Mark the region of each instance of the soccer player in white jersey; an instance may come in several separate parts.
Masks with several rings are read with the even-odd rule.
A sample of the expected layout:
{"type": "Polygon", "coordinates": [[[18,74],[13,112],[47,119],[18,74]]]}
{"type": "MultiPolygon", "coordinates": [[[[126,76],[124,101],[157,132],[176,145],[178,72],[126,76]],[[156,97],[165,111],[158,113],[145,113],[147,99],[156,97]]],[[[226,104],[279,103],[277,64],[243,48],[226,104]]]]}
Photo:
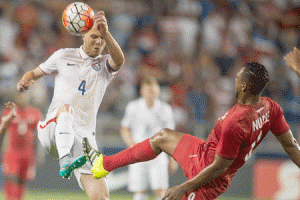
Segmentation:
{"type": "Polygon", "coordinates": [[[95,15],[93,28],[82,36],[83,40],[83,45],[79,48],[71,48],[61,49],[57,51],[43,63],[33,70],[26,73],[18,83],[17,89],[21,92],[30,88],[34,81],[45,75],[49,74],[56,73],[55,82],[54,95],[46,117],[46,120],[38,124],[38,135],[41,143],[50,154],[59,158],[60,170],[60,175],[65,178],[69,178],[73,170],[81,188],[85,190],[90,199],[109,199],[109,194],[106,179],[95,180],[90,173],[91,165],[88,161],[84,167],[87,158],[83,155],[81,141],[85,136],[91,141],[94,148],[97,148],[95,137],[96,119],[97,112],[101,102],[107,86],[114,76],[124,63],[124,56],[122,51],[117,43],[109,32],[107,23],[103,10],[95,15]],[[106,45],[108,49],[109,54],[105,55],[101,54],[106,45]]]}
{"type": "MultiPolygon", "coordinates": [[[[170,105],[159,100],[160,88],[155,78],[146,78],[141,81],[140,93],[142,97],[127,104],[125,115],[121,123],[121,135],[128,147],[132,146],[154,135],[155,133],[163,128],[167,128],[174,129],[175,127],[174,119],[172,109],[170,105]]],[[[153,190],[158,200],[161,199],[169,187],[169,177],[168,169],[170,169],[170,173],[175,173],[178,167],[177,163],[173,158],[169,159],[167,154],[163,153],[155,159],[148,162],[137,163],[129,166],[129,191],[134,192],[134,200],[147,200],[147,195],[146,193],[149,188],[148,185],[153,190]]]]}

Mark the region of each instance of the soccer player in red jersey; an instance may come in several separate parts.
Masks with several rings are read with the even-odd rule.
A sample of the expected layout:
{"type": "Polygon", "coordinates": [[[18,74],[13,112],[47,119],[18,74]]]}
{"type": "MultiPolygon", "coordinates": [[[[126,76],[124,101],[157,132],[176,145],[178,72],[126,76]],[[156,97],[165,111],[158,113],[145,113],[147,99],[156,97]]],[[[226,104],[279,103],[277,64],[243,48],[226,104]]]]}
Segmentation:
{"type": "Polygon", "coordinates": [[[218,119],[214,128],[206,141],[200,139],[191,135],[167,129],[163,129],[150,138],[140,143],[117,154],[110,156],[105,156],[90,147],[86,138],[83,143],[85,154],[93,164],[92,172],[95,178],[100,178],[107,175],[110,171],[123,166],[152,159],[164,151],[171,156],[179,163],[188,179],[187,181],[179,185],[169,189],[162,199],[175,200],[183,199],[194,200],[206,200],[215,199],[221,194],[225,192],[229,186],[232,178],[240,167],[242,167],[247,160],[269,131],[271,131],[277,138],[294,163],[300,168],[300,148],[291,131],[283,115],[283,111],[277,103],[266,97],[261,97],[261,94],[265,87],[269,79],[267,70],[264,66],[258,63],[252,62],[244,65],[238,73],[236,77],[236,95],[238,102],[228,112],[218,119]]]}
{"type": "Polygon", "coordinates": [[[8,143],[7,141],[3,159],[3,164],[4,182],[3,186],[5,195],[7,200],[13,199],[15,200],[24,199],[24,194],[26,190],[26,182],[35,179],[35,133],[37,124],[42,117],[41,113],[38,109],[28,106],[23,103],[27,101],[25,101],[20,94],[16,101],[18,101],[17,106],[13,103],[9,102],[6,107],[7,107],[3,112],[2,120],[6,118],[12,119],[10,116],[15,116],[11,122],[8,127],[8,143]]]}

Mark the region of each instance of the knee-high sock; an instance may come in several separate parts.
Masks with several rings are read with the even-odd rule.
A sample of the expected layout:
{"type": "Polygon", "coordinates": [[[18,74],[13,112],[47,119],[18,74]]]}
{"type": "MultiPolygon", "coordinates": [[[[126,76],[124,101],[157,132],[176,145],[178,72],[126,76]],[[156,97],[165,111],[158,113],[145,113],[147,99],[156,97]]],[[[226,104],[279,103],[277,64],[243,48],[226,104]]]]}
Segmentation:
{"type": "Polygon", "coordinates": [[[26,191],[27,193],[27,189],[26,185],[22,184],[20,184],[18,188],[18,196],[20,199],[24,199],[23,196],[24,198],[26,191]]]}
{"type": "Polygon", "coordinates": [[[4,188],[4,192],[7,200],[20,200],[24,199],[22,198],[25,190],[26,190],[26,188],[25,186],[20,184],[18,185],[17,183],[8,181],[4,181],[4,185],[3,183],[4,188]]]}
{"type": "Polygon", "coordinates": [[[5,193],[5,198],[8,200],[12,199],[14,197],[11,197],[12,193],[12,184],[10,182],[6,181],[4,181],[3,185],[4,195],[5,193]]]}
{"type": "Polygon", "coordinates": [[[70,113],[64,112],[59,115],[57,119],[57,123],[55,132],[55,136],[56,144],[59,156],[59,158],[61,158],[66,155],[69,154],[74,142],[74,138],[73,119],[73,115],[70,113]]]}
{"type": "Polygon", "coordinates": [[[154,159],[156,156],[151,148],[149,139],[148,139],[144,141],[124,150],[114,155],[110,156],[103,156],[103,166],[107,171],[111,171],[117,168],[131,164],[150,160],[154,159]]]}

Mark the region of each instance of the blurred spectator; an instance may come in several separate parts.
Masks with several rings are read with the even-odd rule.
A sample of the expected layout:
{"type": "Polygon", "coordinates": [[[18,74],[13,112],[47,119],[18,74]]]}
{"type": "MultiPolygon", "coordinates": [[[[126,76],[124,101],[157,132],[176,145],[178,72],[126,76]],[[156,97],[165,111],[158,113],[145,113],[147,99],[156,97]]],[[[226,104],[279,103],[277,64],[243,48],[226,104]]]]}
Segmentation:
{"type": "MultiPolygon", "coordinates": [[[[162,92],[161,97],[172,105],[179,130],[190,132],[204,138],[211,126],[235,101],[232,90],[236,73],[244,63],[252,61],[259,61],[268,68],[273,86],[268,87],[264,95],[270,96],[280,102],[287,118],[291,123],[300,121],[299,98],[300,93],[299,78],[289,71],[282,60],[282,56],[294,46],[300,46],[300,36],[299,32],[300,22],[300,0],[264,0],[260,1],[238,0],[119,0],[114,1],[104,0],[100,4],[94,0],[85,0],[96,11],[105,10],[110,27],[112,33],[124,51],[126,58],[126,63],[109,87],[100,110],[102,114],[99,118],[105,115],[116,122],[108,125],[119,123],[127,103],[138,95],[136,87],[138,80],[146,76],[155,76],[162,84],[162,92]]],[[[25,1],[0,1],[0,35],[1,39],[0,50],[0,80],[1,84],[0,97],[0,105],[14,97],[6,97],[7,92],[15,89],[16,81],[23,72],[35,67],[55,51],[60,48],[77,46],[83,38],[70,35],[63,27],[61,23],[61,13],[70,2],[69,0],[61,0],[59,5],[53,1],[46,1],[29,0],[25,1]]],[[[51,88],[55,85],[50,75],[32,94],[31,103],[44,111],[52,97],[51,88]]]]}

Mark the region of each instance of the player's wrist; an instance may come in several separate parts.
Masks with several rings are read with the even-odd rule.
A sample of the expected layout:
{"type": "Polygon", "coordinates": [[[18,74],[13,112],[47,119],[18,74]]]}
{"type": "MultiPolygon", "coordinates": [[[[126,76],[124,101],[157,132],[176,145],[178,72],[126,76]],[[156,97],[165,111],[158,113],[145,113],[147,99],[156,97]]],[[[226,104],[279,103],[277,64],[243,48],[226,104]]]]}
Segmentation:
{"type": "Polygon", "coordinates": [[[32,71],[28,71],[30,72],[25,73],[21,80],[22,81],[31,82],[29,81],[33,80],[33,76],[34,76],[32,71]]]}
{"type": "Polygon", "coordinates": [[[193,189],[192,185],[188,182],[186,182],[182,183],[180,186],[179,184],[179,189],[183,191],[185,193],[189,192],[189,191],[193,190],[193,189]]]}

